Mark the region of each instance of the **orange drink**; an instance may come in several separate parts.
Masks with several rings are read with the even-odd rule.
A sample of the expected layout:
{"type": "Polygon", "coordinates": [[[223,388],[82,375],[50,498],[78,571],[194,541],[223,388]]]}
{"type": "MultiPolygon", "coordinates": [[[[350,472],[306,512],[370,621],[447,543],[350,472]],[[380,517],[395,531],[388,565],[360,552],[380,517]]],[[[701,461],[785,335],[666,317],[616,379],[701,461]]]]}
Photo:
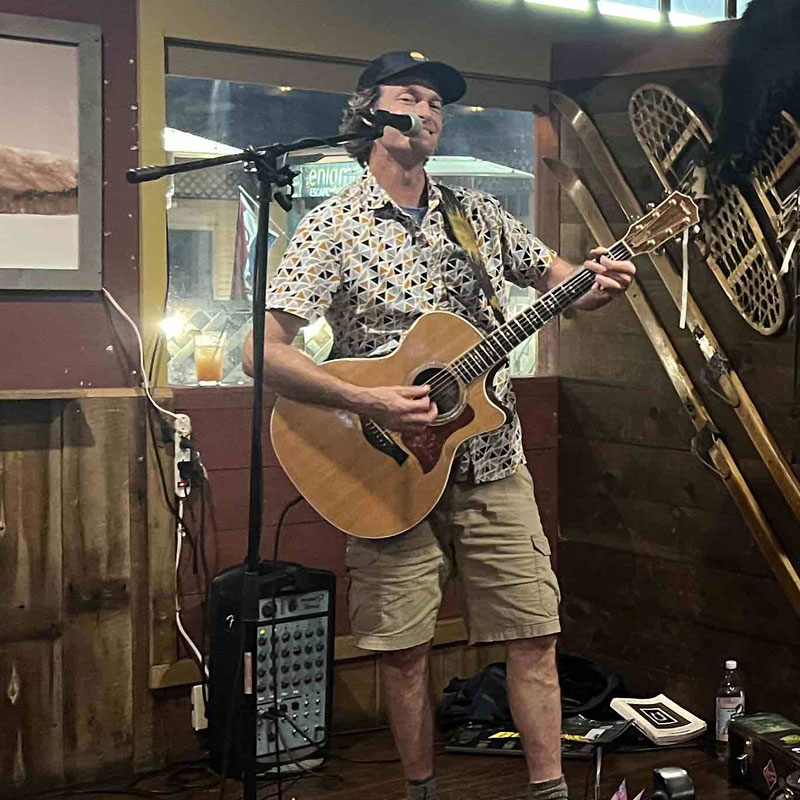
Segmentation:
{"type": "Polygon", "coordinates": [[[207,332],[196,335],[195,340],[195,364],[197,381],[201,385],[216,385],[220,383],[222,376],[225,336],[224,332],[207,332]]]}

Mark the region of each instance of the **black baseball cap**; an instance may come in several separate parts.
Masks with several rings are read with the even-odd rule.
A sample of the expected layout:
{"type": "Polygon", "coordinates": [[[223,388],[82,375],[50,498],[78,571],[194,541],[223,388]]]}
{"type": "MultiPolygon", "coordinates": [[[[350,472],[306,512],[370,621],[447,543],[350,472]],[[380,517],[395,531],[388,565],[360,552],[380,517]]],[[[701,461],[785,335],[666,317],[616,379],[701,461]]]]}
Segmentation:
{"type": "Polygon", "coordinates": [[[393,51],[384,54],[371,61],[360,77],[357,86],[359,91],[383,84],[391,84],[394,79],[420,76],[433,86],[440,95],[444,104],[452,103],[460,99],[466,93],[466,83],[461,73],[452,67],[442,62],[428,61],[424,54],[414,51],[393,51]]]}

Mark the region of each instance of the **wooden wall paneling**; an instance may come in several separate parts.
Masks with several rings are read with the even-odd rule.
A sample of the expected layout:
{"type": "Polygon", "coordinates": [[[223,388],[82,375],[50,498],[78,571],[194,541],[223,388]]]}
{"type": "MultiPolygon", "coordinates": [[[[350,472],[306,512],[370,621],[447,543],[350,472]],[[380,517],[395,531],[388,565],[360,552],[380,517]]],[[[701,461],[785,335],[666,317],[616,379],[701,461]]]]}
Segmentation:
{"type": "Polygon", "coordinates": [[[382,706],[378,664],[378,658],[371,655],[350,661],[337,663],[334,672],[334,692],[332,718],[334,729],[339,730],[382,724],[384,718],[384,710],[382,706]]]}
{"type": "Polygon", "coordinates": [[[165,677],[177,658],[177,632],[175,622],[175,593],[176,589],[174,568],[175,552],[175,521],[165,499],[160,477],[159,464],[164,472],[171,498],[171,479],[173,464],[173,447],[163,441],[157,417],[150,408],[145,412],[150,415],[148,424],[152,424],[155,431],[155,440],[148,429],[146,444],[147,482],[147,525],[149,613],[149,639],[150,688],[156,688],[168,682],[165,677]]]}
{"type": "Polygon", "coordinates": [[[655,385],[642,386],[609,385],[588,379],[574,378],[563,380],[560,410],[560,423],[564,436],[575,438],[591,438],[609,442],[623,442],[631,444],[682,449],[687,446],[694,429],[687,415],[682,418],[678,416],[680,408],[674,392],[666,393],[670,387],[659,380],[655,385]]]}
{"type": "Polygon", "coordinates": [[[638,73],[673,70],[678,66],[699,68],[723,64],[726,57],[728,43],[736,28],[738,20],[723,20],[694,31],[661,27],[635,32],[628,28],[624,38],[611,28],[592,39],[572,40],[555,44],[552,49],[551,80],[557,82],[605,76],[625,76],[638,73]]]}
{"type": "Polygon", "coordinates": [[[150,655],[150,612],[148,534],[147,415],[149,411],[149,402],[141,397],[128,401],[128,464],[130,507],[129,531],[131,568],[130,603],[132,630],[132,655],[133,753],[133,769],[143,769],[151,766],[156,758],[154,727],[154,696],[149,687],[150,655]]]}
{"type": "Polygon", "coordinates": [[[131,770],[133,746],[133,676],[131,580],[129,473],[130,459],[129,421],[132,399],[67,401],[63,414],[63,452],[62,471],[64,491],[63,519],[65,616],[63,642],[64,706],[64,756],[66,781],[85,780],[90,776],[131,770]]]}
{"type": "Polygon", "coordinates": [[[505,643],[495,643],[480,645],[475,648],[477,652],[478,670],[482,669],[490,664],[501,661],[505,661],[505,655],[506,647],[505,643]]]}
{"type": "Polygon", "coordinates": [[[61,518],[60,411],[58,402],[41,401],[30,403],[21,401],[3,403],[0,412],[0,569],[6,588],[0,597],[0,642],[43,637],[51,638],[59,635],[62,619],[62,597],[56,587],[61,586],[61,518]]]}
{"type": "MultiPolygon", "coordinates": [[[[563,646],[621,671],[634,694],[645,695],[663,691],[707,719],[712,716],[714,688],[725,658],[737,657],[758,688],[748,695],[749,709],[798,709],[796,682],[790,677],[800,655],[792,612],[721,483],[688,451],[692,428],[637,323],[628,310],[612,303],[607,309],[562,319],[560,357],[560,495],[571,500],[560,505],[563,646]],[[770,665],[770,680],[756,680],[765,663],[770,665]]],[[[797,465],[797,407],[779,381],[792,346],[786,334],[767,340],[749,329],[722,294],[698,254],[691,249],[690,289],[787,457],[797,465]]],[[[632,89],[646,82],[667,83],[708,119],[714,118],[718,96],[716,67],[651,74],[592,77],[561,86],[591,115],[641,202],[657,199],[661,192],[627,121],[627,103],[632,89]]],[[[796,525],[735,416],[699,382],[703,361],[688,334],[677,329],[677,313],[660,279],[644,264],[637,275],[742,469],[747,480],[790,557],[797,563],[796,525]]],[[[561,126],[562,158],[576,168],[619,233],[626,227],[617,206],[570,129],[561,126]]],[[[574,209],[562,202],[562,252],[583,250],[588,234],[574,209]]]]}
{"type": "Polygon", "coordinates": [[[61,638],[43,638],[0,643],[0,721],[0,785],[4,797],[52,788],[62,783],[65,768],[62,713],[63,699],[61,638]]]}
{"type": "Polygon", "coordinates": [[[587,493],[574,499],[569,511],[562,509],[562,541],[593,546],[603,545],[613,551],[626,552],[637,556],[663,559],[675,563],[700,563],[742,574],[764,576],[771,574],[740,516],[734,511],[728,514],[658,501],[627,498],[624,503],[615,503],[609,494],[587,493]]]}
{"type": "Polygon", "coordinates": [[[591,440],[564,438],[562,442],[562,462],[570,466],[560,477],[565,496],[576,497],[582,492],[586,494],[605,492],[618,503],[634,499],[651,500],[726,514],[735,513],[735,507],[722,482],[693,455],[687,450],[658,449],[656,454],[651,448],[591,440]]]}
{"type": "Polygon", "coordinates": [[[558,377],[542,377],[540,378],[514,378],[513,385],[526,449],[550,448],[557,447],[558,437],[558,420],[557,415],[558,393],[558,377]]]}
{"type": "Polygon", "coordinates": [[[800,642],[795,616],[781,594],[780,587],[771,575],[756,575],[734,572],[726,566],[710,566],[700,561],[674,560],[611,549],[603,542],[594,544],[568,542],[564,548],[572,550],[570,559],[565,559],[563,574],[571,585],[583,587],[575,594],[596,603],[609,602],[625,612],[619,616],[629,619],[633,616],[648,618],[672,616],[701,626],[728,631],[770,642],[797,646],[800,642]],[[605,578],[602,586],[590,578],[600,559],[604,565],[605,578]],[[581,559],[575,557],[578,551],[584,555],[581,559]]]}
{"type": "MultiPolygon", "coordinates": [[[[591,655],[595,660],[619,670],[629,683],[629,689],[642,696],[662,691],[707,720],[713,719],[713,698],[725,657],[737,657],[747,681],[748,708],[752,710],[773,710],[777,708],[790,718],[796,718],[800,705],[795,675],[800,664],[800,653],[794,636],[792,641],[774,641],[761,636],[710,625],[671,612],[663,614],[647,608],[631,609],[629,603],[619,601],[624,596],[635,598],[643,580],[637,580],[635,571],[618,590],[607,594],[599,604],[575,591],[568,595],[561,609],[565,625],[564,646],[575,652],[591,655]]],[[[745,607],[748,601],[742,588],[739,607],[745,607]]],[[[764,628],[771,623],[771,618],[761,618],[764,628]]],[[[661,586],[662,591],[669,597],[669,586],[661,586]]]]}
{"type": "Polygon", "coordinates": [[[154,711],[154,741],[155,765],[171,764],[177,761],[201,758],[203,754],[199,739],[191,727],[191,705],[190,690],[189,684],[162,688],[153,693],[154,711]]]}
{"type": "Polygon", "coordinates": [[[63,751],[61,643],[62,615],[61,570],[61,473],[60,456],[61,432],[59,403],[43,401],[34,403],[6,402],[0,408],[0,567],[5,589],[0,600],[0,784],[8,794],[47,788],[62,782],[64,768],[63,751]]]}
{"type": "Polygon", "coordinates": [[[430,654],[430,685],[434,706],[439,702],[442,696],[444,689],[452,678],[457,677],[462,678],[467,676],[464,671],[464,665],[466,649],[462,642],[456,644],[432,648],[430,654]]]}

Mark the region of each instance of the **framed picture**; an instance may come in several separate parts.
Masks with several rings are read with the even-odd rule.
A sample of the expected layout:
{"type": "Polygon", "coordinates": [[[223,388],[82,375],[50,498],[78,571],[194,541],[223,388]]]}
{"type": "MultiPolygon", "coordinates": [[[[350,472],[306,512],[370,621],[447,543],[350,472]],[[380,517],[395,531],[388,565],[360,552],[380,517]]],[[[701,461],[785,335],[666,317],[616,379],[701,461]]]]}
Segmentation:
{"type": "Polygon", "coordinates": [[[0,13],[0,61],[3,65],[3,79],[0,83],[0,229],[0,290],[100,290],[102,273],[102,86],[101,39],[100,26],[0,13]]]}

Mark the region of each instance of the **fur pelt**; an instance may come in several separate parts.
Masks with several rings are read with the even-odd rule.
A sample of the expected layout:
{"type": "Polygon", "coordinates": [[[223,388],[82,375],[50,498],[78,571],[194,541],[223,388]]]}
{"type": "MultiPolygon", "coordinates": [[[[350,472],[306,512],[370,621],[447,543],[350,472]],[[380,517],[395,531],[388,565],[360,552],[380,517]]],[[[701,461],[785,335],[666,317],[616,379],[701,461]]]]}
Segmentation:
{"type": "Polygon", "coordinates": [[[730,55],[721,78],[722,102],[713,149],[714,159],[724,180],[734,182],[749,172],[762,153],[769,130],[783,109],[800,118],[800,0],[752,0],[744,13],[733,38],[730,55]]]}

